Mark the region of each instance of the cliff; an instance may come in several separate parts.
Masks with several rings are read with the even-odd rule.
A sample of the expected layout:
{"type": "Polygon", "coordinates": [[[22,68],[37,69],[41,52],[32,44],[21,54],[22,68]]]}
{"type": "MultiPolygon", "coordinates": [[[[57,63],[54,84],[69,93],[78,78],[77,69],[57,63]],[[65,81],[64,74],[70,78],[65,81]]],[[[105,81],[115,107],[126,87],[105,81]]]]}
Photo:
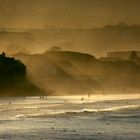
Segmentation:
{"type": "Polygon", "coordinates": [[[17,54],[16,57],[24,62],[27,66],[27,70],[29,77],[29,78],[33,83],[44,91],[48,89],[52,90],[53,91],[57,93],[55,94],[80,94],[88,92],[95,89],[102,90],[108,89],[117,90],[124,90],[135,89],[140,90],[140,66],[134,62],[132,61],[113,61],[115,62],[108,61],[104,62],[98,59],[91,55],[77,52],[65,51],[49,51],[43,54],[31,55],[21,54],[17,54]]]}
{"type": "Polygon", "coordinates": [[[42,95],[43,93],[28,80],[27,81],[26,74],[26,66],[20,61],[13,58],[7,57],[6,58],[4,51],[1,56],[0,54],[0,96],[25,96],[38,95],[42,95]]]}

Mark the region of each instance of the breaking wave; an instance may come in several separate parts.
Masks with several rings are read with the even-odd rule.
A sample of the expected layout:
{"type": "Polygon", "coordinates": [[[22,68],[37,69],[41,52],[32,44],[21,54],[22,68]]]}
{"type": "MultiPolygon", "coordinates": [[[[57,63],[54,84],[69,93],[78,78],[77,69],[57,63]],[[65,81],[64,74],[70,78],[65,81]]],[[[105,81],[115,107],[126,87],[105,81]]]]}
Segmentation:
{"type": "MultiPolygon", "coordinates": [[[[42,113],[28,114],[22,114],[14,116],[13,118],[17,119],[20,118],[36,118],[51,117],[49,116],[54,117],[68,115],[79,115],[86,114],[101,113],[114,112],[129,111],[138,110],[140,109],[140,105],[127,105],[129,106],[114,107],[110,108],[98,109],[87,109],[79,110],[67,111],[69,110],[65,111],[60,110],[53,112],[46,112],[42,113]]],[[[126,117],[132,117],[132,116],[123,116],[126,117]]],[[[117,116],[115,117],[119,117],[121,116],[117,116]]],[[[133,118],[134,117],[136,116],[133,116],[133,118]]]]}

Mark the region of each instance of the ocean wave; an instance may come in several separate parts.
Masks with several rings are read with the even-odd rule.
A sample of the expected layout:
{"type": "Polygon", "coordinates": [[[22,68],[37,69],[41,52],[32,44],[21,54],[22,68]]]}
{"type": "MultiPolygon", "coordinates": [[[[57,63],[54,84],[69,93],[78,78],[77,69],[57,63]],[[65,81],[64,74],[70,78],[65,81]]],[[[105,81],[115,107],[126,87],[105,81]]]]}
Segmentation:
{"type": "Polygon", "coordinates": [[[32,106],[25,106],[21,107],[23,106],[19,107],[14,107],[16,106],[12,107],[8,107],[0,108],[0,112],[4,112],[13,111],[19,111],[26,110],[39,109],[46,109],[50,107],[55,107],[60,105],[55,104],[53,105],[44,105],[38,106],[40,105],[32,106]]]}
{"type": "Polygon", "coordinates": [[[2,112],[15,111],[25,110],[32,109],[39,109],[41,107],[15,107],[17,108],[13,108],[1,109],[0,112],[2,112]]]}
{"type": "MultiPolygon", "coordinates": [[[[98,109],[85,109],[79,110],[67,111],[69,110],[61,111],[63,110],[53,111],[54,110],[47,112],[40,113],[28,114],[23,114],[17,115],[13,117],[14,119],[25,118],[36,118],[51,117],[49,116],[54,117],[58,116],[71,115],[80,115],[85,114],[102,113],[122,111],[131,111],[140,109],[140,105],[130,105],[128,106],[114,107],[110,108],[98,109]]],[[[131,117],[129,116],[123,116],[126,117],[131,117]]],[[[137,117],[139,116],[135,116],[133,117],[137,117]]],[[[118,117],[120,116],[115,116],[118,117]]]]}
{"type": "Polygon", "coordinates": [[[88,113],[92,112],[90,113],[95,112],[97,113],[98,111],[99,113],[102,112],[111,112],[122,111],[127,110],[125,111],[129,110],[133,110],[140,109],[140,105],[128,105],[126,106],[121,106],[108,108],[100,109],[85,109],[82,111],[86,112],[90,112],[88,113]]]}
{"type": "Polygon", "coordinates": [[[66,112],[64,113],[68,114],[72,114],[87,113],[95,113],[110,112],[123,111],[127,110],[125,111],[130,110],[135,110],[140,109],[140,105],[128,105],[128,106],[114,107],[110,108],[98,109],[84,109],[80,111],[66,112]]]}

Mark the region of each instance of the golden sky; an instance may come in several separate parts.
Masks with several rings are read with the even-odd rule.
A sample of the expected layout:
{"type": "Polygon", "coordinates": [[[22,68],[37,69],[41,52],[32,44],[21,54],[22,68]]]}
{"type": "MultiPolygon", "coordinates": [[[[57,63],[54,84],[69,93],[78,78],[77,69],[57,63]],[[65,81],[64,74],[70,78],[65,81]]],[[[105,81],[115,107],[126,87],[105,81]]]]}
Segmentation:
{"type": "Polygon", "coordinates": [[[128,24],[140,24],[140,0],[1,0],[0,3],[0,27],[29,28],[52,28],[56,27],[61,28],[89,28],[102,26],[106,24],[115,24],[119,22],[125,22],[128,24]]]}

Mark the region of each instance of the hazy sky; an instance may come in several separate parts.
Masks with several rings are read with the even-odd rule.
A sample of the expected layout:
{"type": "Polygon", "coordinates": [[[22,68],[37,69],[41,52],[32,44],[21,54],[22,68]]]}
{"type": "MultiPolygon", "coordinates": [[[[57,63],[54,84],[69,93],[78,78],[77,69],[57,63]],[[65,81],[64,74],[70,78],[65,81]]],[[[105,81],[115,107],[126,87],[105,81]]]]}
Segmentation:
{"type": "Polygon", "coordinates": [[[86,28],[98,26],[102,26],[105,24],[115,24],[119,22],[125,22],[129,24],[140,24],[140,0],[0,0],[0,27],[9,27],[28,28],[32,28],[53,27],[76,28],[86,28]]]}

